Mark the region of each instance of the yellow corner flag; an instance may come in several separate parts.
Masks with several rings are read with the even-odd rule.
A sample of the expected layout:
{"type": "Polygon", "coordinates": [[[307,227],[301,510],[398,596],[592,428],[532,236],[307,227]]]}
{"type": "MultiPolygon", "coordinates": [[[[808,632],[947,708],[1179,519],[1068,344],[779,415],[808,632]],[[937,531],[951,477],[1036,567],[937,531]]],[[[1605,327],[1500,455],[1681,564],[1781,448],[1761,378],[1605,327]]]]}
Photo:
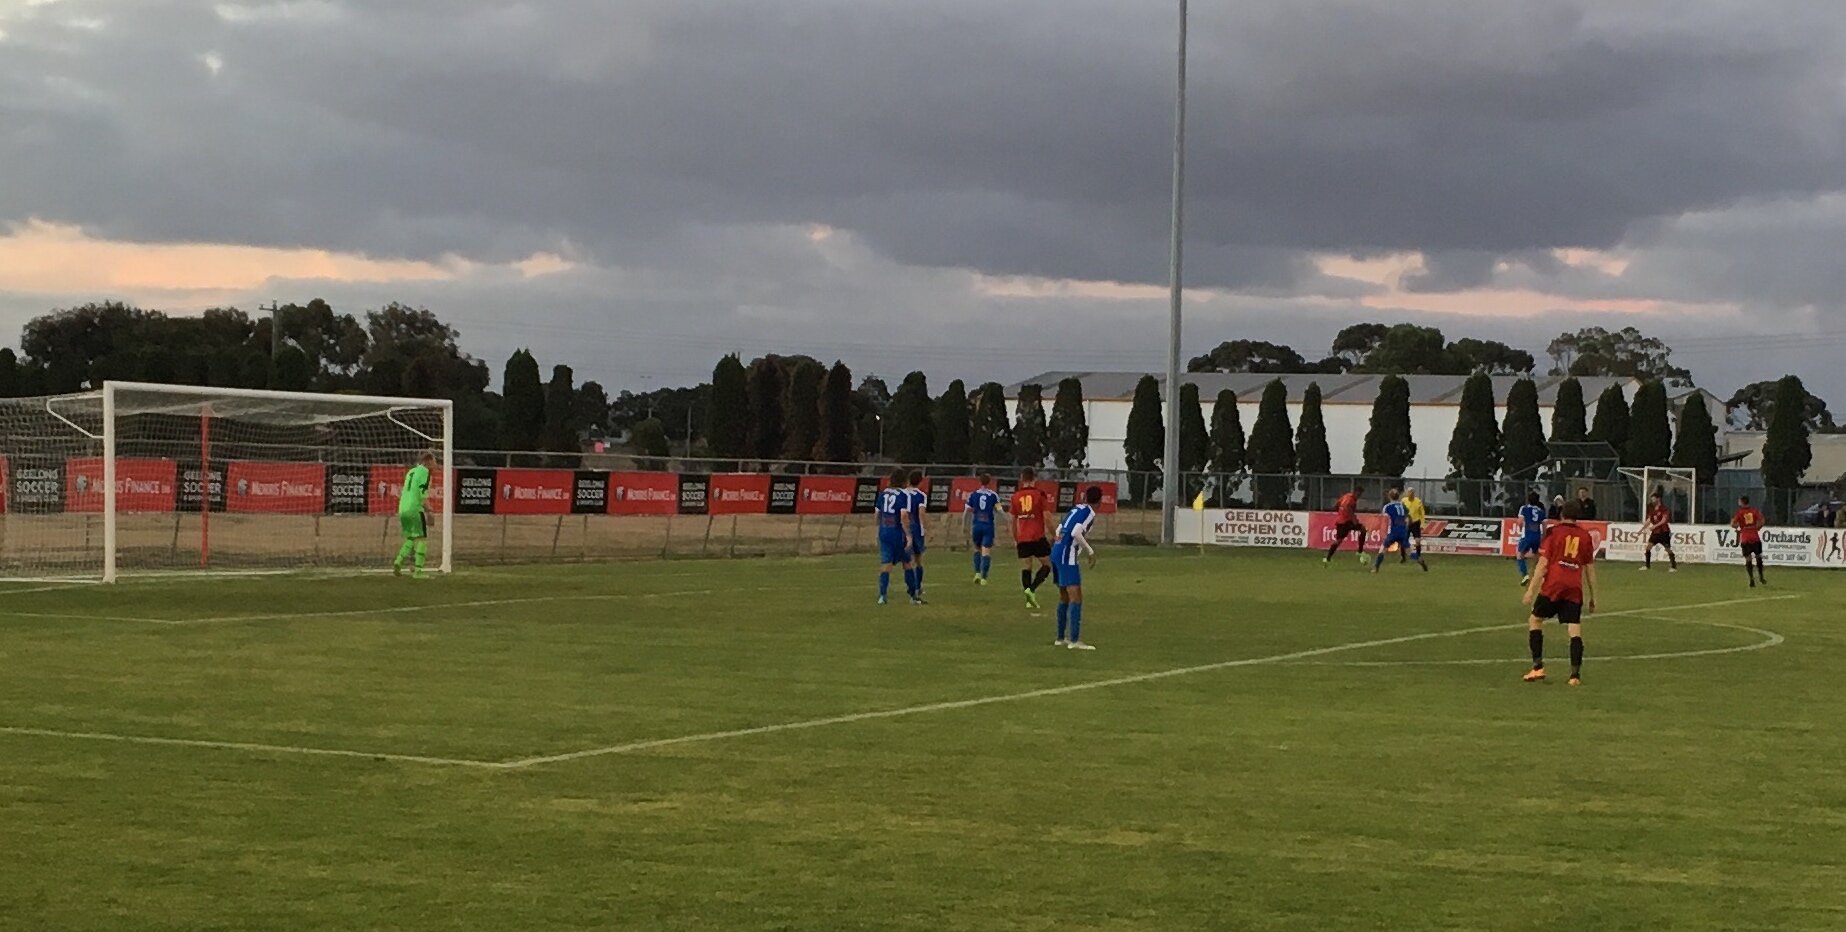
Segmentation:
{"type": "Polygon", "coordinates": [[[1206,504],[1206,495],[1202,490],[1194,499],[1191,506],[1193,510],[1201,512],[1205,510],[1206,504]]]}

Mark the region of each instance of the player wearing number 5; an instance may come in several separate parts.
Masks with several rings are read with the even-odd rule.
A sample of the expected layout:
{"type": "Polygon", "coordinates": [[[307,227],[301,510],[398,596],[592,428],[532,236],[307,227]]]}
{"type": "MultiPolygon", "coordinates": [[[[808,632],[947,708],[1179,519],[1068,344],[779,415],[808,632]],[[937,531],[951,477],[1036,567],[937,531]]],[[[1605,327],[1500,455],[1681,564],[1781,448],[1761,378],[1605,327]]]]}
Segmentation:
{"type": "Polygon", "coordinates": [[[1528,628],[1532,667],[1522,678],[1527,682],[1540,682],[1546,678],[1543,657],[1543,621],[1554,619],[1566,625],[1570,638],[1571,673],[1569,685],[1580,686],[1584,649],[1581,631],[1582,615],[1595,612],[1598,588],[1594,562],[1596,545],[1589,532],[1577,524],[1581,511],[1577,502],[1569,502],[1564,506],[1561,522],[1546,535],[1539,551],[1538,564],[1524,595],[1524,603],[1531,607],[1528,628]]]}
{"type": "Polygon", "coordinates": [[[1083,596],[1080,557],[1085,557],[1092,570],[1096,562],[1095,552],[1086,538],[1096,519],[1095,506],[1102,500],[1101,488],[1091,487],[1085,492],[1085,501],[1071,510],[1059,528],[1056,542],[1052,545],[1051,560],[1055,583],[1059,587],[1058,636],[1055,645],[1077,650],[1095,649],[1081,640],[1081,625],[1083,596]]]}

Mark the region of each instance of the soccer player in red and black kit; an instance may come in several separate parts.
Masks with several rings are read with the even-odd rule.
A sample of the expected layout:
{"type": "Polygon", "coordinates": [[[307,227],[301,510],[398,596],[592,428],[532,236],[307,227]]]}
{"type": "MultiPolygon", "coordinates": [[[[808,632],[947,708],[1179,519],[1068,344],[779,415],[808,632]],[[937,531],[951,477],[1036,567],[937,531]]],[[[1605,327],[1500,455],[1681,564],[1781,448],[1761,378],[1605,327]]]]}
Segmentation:
{"type": "Polygon", "coordinates": [[[1583,657],[1582,615],[1595,612],[1598,587],[1595,569],[1595,542],[1589,532],[1577,524],[1581,511],[1576,502],[1569,502],[1564,508],[1561,521],[1546,534],[1539,553],[1539,562],[1524,596],[1524,603],[1531,607],[1528,636],[1533,668],[1522,677],[1527,682],[1540,682],[1546,678],[1543,657],[1543,621],[1554,619],[1566,625],[1570,638],[1571,673],[1568,685],[1580,686],[1583,657]]]}
{"type": "Polygon", "coordinates": [[[1035,470],[1027,466],[1020,471],[1017,490],[1009,502],[1017,555],[1020,561],[1022,588],[1027,608],[1037,610],[1036,590],[1053,573],[1050,562],[1051,546],[1046,534],[1046,516],[1051,510],[1051,504],[1037,484],[1035,470]]]}
{"type": "Polygon", "coordinates": [[[1335,535],[1334,540],[1323,560],[1323,564],[1329,564],[1349,535],[1356,535],[1358,552],[1362,562],[1364,561],[1366,532],[1364,525],[1357,518],[1358,495],[1364,486],[1356,482],[1350,491],[1341,497],[1336,503],[1337,521],[1334,530],[1335,535]]]}
{"type": "Polygon", "coordinates": [[[1652,496],[1645,520],[1645,531],[1647,538],[1644,560],[1643,571],[1652,567],[1653,552],[1656,547],[1664,547],[1670,564],[1669,572],[1677,572],[1677,558],[1672,546],[1671,523],[1670,512],[1664,504],[1662,495],[1656,491],[1652,496]]]}
{"type": "Polygon", "coordinates": [[[1763,575],[1763,548],[1760,532],[1765,522],[1764,514],[1752,505],[1748,496],[1741,496],[1730,525],[1737,530],[1745,567],[1752,588],[1757,587],[1759,580],[1766,587],[1766,579],[1763,575]]]}

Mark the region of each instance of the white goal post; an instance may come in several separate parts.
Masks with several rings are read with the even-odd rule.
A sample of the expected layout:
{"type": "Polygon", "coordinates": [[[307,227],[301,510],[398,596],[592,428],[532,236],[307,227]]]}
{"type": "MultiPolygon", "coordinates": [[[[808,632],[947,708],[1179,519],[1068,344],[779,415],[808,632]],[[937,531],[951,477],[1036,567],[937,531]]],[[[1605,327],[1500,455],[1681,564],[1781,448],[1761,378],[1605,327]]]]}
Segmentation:
{"type": "Polygon", "coordinates": [[[44,397],[0,399],[0,579],[90,577],[111,583],[124,574],[159,572],[242,573],[387,566],[400,541],[396,505],[406,472],[426,450],[438,458],[426,507],[431,513],[429,569],[447,573],[453,568],[453,405],[446,400],[221,388],[110,381],[94,392],[44,397]]]}
{"type": "Polygon", "coordinates": [[[1699,523],[1697,472],[1692,467],[1656,467],[1624,468],[1619,471],[1629,482],[1637,497],[1644,523],[1650,497],[1657,492],[1663,493],[1663,501],[1676,524],[1699,523]]]}

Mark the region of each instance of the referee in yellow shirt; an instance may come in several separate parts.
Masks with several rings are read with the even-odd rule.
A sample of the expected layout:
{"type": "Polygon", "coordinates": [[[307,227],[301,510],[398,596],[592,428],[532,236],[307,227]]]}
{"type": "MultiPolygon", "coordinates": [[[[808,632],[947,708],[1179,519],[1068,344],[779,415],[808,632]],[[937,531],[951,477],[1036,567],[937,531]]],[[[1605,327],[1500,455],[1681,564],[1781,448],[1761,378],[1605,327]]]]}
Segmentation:
{"type": "MultiPolygon", "coordinates": [[[[1422,534],[1426,511],[1425,503],[1417,493],[1416,488],[1406,488],[1402,500],[1407,510],[1409,532],[1413,542],[1415,558],[1420,560],[1422,555],[1422,534]]],[[[1406,557],[1400,553],[1400,562],[1404,562],[1406,557]]]]}

